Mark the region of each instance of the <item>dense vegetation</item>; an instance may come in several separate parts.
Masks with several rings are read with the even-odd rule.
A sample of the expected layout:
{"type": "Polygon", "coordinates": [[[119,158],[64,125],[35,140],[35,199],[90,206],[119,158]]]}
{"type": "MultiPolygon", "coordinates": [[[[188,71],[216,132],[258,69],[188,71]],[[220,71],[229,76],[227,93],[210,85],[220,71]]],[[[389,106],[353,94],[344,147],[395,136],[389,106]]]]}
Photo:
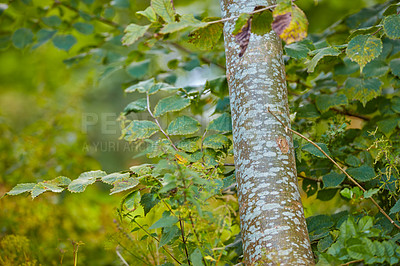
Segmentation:
{"type": "MultiPolygon", "coordinates": [[[[77,260],[83,265],[101,265],[136,263],[151,265],[191,264],[196,265],[234,265],[241,261],[242,255],[233,158],[230,111],[222,35],[223,22],[219,21],[217,1],[173,1],[161,0],[129,2],[125,0],[111,1],[35,1],[23,0],[0,4],[1,108],[1,163],[0,190],[10,196],[29,192],[33,199],[48,190],[62,194],[47,193],[34,200],[7,196],[1,200],[0,265],[53,265],[77,260]],[[106,144],[105,150],[113,150],[110,156],[91,153],[82,130],[88,130],[94,146],[100,139],[119,138],[107,125],[112,119],[106,114],[118,112],[122,140],[106,144]],[[98,165],[93,156],[101,162],[116,162],[98,165]],[[120,197],[104,195],[111,186],[110,193],[120,197]],[[127,97],[120,96],[123,88],[127,97]]],[[[315,142],[326,154],[298,134],[294,136],[298,176],[303,192],[309,232],[316,260],[322,265],[353,262],[397,264],[400,258],[399,236],[400,96],[399,92],[400,80],[400,3],[388,1],[359,10],[362,1],[296,2],[308,15],[311,34],[306,37],[307,21],[301,10],[288,1],[278,1],[278,8],[256,8],[254,14],[243,14],[236,20],[237,35],[263,34],[274,28],[286,42],[284,50],[293,129],[315,142]],[[280,31],[275,18],[289,12],[299,24],[282,25],[288,31],[280,31]],[[355,11],[334,23],[334,9],[355,11]],[[351,178],[346,177],[325,155],[330,156],[351,178]]],[[[238,53],[246,53],[245,41],[241,49],[238,53]]]]}

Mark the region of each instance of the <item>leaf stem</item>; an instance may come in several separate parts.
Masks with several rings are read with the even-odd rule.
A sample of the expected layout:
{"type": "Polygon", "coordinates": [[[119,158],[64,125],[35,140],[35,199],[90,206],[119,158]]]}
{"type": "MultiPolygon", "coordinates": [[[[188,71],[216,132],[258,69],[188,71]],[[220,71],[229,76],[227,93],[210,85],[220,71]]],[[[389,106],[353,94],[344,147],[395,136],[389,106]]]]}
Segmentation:
{"type": "Polygon", "coordinates": [[[167,133],[164,131],[159,122],[154,115],[151,110],[150,107],[149,95],[150,94],[146,93],[147,99],[147,109],[152,118],[154,119],[156,123],[160,130],[164,135],[170,142],[173,148],[177,151],[179,151],[177,147],[174,144],[167,133]]]}
{"type": "MultiPolygon", "coordinates": [[[[341,172],[345,174],[350,181],[358,187],[364,192],[366,191],[362,186],[345,171],[342,167],[315,143],[300,133],[290,128],[286,125],[271,111],[269,107],[268,108],[268,112],[272,115],[273,115],[276,120],[284,127],[286,131],[288,130],[293,133],[304,139],[308,142],[312,144],[314,146],[326,156],[341,172]]],[[[400,229],[400,226],[396,224],[394,220],[386,213],[372,197],[369,198],[372,202],[378,209],[396,228],[400,229]]]]}

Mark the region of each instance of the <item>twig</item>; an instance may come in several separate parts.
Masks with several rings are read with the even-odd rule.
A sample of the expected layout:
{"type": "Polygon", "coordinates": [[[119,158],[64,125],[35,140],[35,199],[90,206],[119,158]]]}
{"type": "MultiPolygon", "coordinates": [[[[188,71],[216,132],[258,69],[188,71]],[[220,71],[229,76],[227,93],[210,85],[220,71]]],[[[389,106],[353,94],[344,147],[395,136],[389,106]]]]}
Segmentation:
{"type": "Polygon", "coordinates": [[[156,123],[160,130],[164,135],[170,142],[173,148],[177,151],[178,151],[178,149],[174,144],[167,133],[165,132],[158,121],[154,115],[151,111],[150,106],[149,95],[148,93],[146,94],[147,98],[147,109],[152,118],[154,119],[156,123]]]}
{"type": "MultiPolygon", "coordinates": [[[[366,191],[361,185],[346,172],[343,168],[315,143],[303,135],[285,125],[270,109],[268,106],[268,110],[275,118],[285,129],[286,130],[288,130],[309,142],[325,155],[339,170],[345,174],[350,181],[358,187],[364,192],[366,191]]],[[[396,228],[400,229],[400,226],[396,224],[394,220],[386,213],[372,197],[369,198],[373,203],[379,210],[396,228]]]]}
{"type": "Polygon", "coordinates": [[[191,262],[190,262],[188,253],[187,246],[184,234],[184,223],[182,223],[182,219],[180,217],[179,220],[181,232],[183,244],[184,244],[185,252],[188,262],[189,265],[191,265],[191,262]]]}
{"type": "Polygon", "coordinates": [[[119,247],[116,248],[116,253],[119,258],[120,258],[124,265],[129,266],[129,265],[120,253],[117,248],[119,247]]]}
{"type": "Polygon", "coordinates": [[[364,261],[364,259],[358,259],[360,260],[355,260],[345,263],[346,264],[341,264],[341,266],[344,266],[349,265],[355,263],[364,261]]]}

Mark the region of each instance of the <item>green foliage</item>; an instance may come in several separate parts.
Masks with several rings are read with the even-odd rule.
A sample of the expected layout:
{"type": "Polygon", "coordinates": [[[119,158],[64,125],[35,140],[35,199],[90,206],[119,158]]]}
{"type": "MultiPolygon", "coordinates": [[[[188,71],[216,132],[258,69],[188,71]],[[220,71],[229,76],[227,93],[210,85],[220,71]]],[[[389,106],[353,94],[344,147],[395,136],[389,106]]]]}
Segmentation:
{"type": "Polygon", "coordinates": [[[361,71],[365,65],[369,62],[375,58],[379,56],[382,50],[382,41],[378,38],[371,35],[359,35],[350,40],[346,52],[351,60],[356,62],[360,65],[361,71]]]}

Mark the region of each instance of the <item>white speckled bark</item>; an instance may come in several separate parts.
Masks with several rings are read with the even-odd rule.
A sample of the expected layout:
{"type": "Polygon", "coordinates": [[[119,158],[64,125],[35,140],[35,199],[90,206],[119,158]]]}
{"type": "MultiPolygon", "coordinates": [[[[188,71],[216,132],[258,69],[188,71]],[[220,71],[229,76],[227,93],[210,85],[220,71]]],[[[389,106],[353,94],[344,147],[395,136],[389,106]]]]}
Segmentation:
{"type": "MultiPolygon", "coordinates": [[[[286,124],[290,125],[284,65],[282,58],[282,48],[280,39],[272,32],[264,36],[252,34],[250,40],[248,48],[243,57],[237,56],[240,50],[239,45],[235,43],[232,34],[235,21],[227,21],[224,27],[225,46],[227,65],[227,75],[230,91],[236,171],[244,255],[244,261],[246,265],[313,265],[314,263],[298,187],[292,138],[268,111],[268,107],[278,115],[286,124]],[[278,138],[286,139],[289,144],[289,151],[285,153],[278,147],[278,138]]],[[[221,0],[222,13],[224,17],[231,17],[244,12],[252,12],[255,6],[261,5],[266,6],[271,5],[275,1],[245,0],[221,0]]]]}

